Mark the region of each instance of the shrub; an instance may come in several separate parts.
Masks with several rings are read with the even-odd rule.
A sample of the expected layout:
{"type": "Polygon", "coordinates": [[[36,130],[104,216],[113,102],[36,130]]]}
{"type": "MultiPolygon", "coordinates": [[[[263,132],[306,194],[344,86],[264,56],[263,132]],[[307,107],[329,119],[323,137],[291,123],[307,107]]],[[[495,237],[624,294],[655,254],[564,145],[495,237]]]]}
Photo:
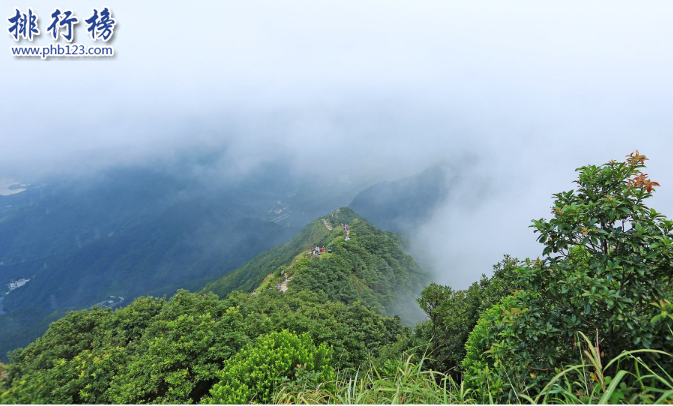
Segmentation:
{"type": "Polygon", "coordinates": [[[204,400],[208,403],[242,404],[247,403],[268,403],[272,400],[274,392],[282,385],[294,384],[304,387],[316,387],[322,383],[332,381],[335,377],[334,370],[330,365],[331,350],[324,345],[316,347],[307,334],[298,336],[286,330],[260,337],[254,345],[249,345],[224,363],[224,368],[219,374],[220,382],[214,385],[210,392],[211,396],[204,400]]]}

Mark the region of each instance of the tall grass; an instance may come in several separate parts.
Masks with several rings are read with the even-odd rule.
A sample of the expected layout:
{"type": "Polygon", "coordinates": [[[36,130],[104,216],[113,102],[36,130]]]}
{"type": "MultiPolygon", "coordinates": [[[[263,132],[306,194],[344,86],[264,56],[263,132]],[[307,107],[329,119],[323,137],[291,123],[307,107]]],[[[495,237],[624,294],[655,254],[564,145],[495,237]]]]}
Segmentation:
{"type": "Polygon", "coordinates": [[[611,403],[632,404],[636,403],[655,404],[673,404],[673,378],[670,371],[666,371],[654,358],[658,357],[673,357],[672,355],[663,351],[647,349],[624,352],[603,366],[598,345],[594,345],[581,331],[579,334],[586,347],[582,354],[585,362],[568,368],[558,374],[534,397],[519,395],[529,403],[576,404],[604,404],[611,403]],[[647,364],[641,357],[652,355],[647,364]],[[609,376],[608,371],[615,371],[609,376]]]}
{"type": "Polygon", "coordinates": [[[412,362],[414,355],[405,355],[404,359],[384,374],[373,364],[366,370],[357,372],[351,377],[337,380],[334,384],[334,391],[329,391],[319,387],[314,390],[295,390],[298,388],[284,387],[276,396],[273,402],[283,404],[295,403],[300,404],[460,404],[468,402],[469,390],[458,384],[449,376],[436,371],[424,370],[423,365],[426,360],[425,356],[421,357],[417,363],[412,362]]]}
{"type": "MultiPolygon", "coordinates": [[[[638,350],[624,352],[603,366],[598,348],[580,332],[585,348],[582,352],[582,363],[567,368],[555,376],[541,389],[530,388],[528,393],[519,393],[517,398],[520,403],[541,404],[588,404],[626,403],[673,404],[673,379],[671,373],[651,358],[646,362],[642,358],[646,356],[673,357],[673,355],[657,350],[638,350]],[[610,376],[607,371],[615,371],[610,376]]],[[[283,404],[467,404],[476,402],[470,397],[471,391],[448,375],[436,371],[424,370],[423,366],[427,358],[423,356],[413,363],[415,356],[405,354],[404,358],[391,368],[382,371],[372,364],[367,370],[359,371],[352,376],[339,378],[334,382],[312,389],[286,386],[275,395],[274,403],[283,404]],[[327,390],[327,386],[334,389],[327,390]]]]}

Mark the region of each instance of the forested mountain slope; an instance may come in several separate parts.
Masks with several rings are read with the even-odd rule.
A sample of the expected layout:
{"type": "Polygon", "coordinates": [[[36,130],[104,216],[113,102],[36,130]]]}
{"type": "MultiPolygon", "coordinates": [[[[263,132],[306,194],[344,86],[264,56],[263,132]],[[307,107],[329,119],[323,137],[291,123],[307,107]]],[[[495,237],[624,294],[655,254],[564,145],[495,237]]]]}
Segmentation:
{"type": "MultiPolygon", "coordinates": [[[[417,295],[428,277],[403,250],[401,239],[394,234],[379,230],[348,208],[342,208],[309,224],[295,238],[260,255],[242,267],[219,280],[204,287],[201,295],[180,291],[170,299],[139,298],[125,308],[74,311],[52,324],[44,335],[26,348],[15,352],[8,372],[7,389],[0,399],[9,402],[69,403],[74,402],[101,403],[191,402],[232,399],[223,384],[230,382],[220,376],[221,366],[241,351],[253,351],[258,340],[280,340],[279,346],[299,334],[302,344],[319,346],[333,362],[321,363],[323,375],[296,376],[302,382],[323,379],[335,369],[358,369],[367,358],[384,356],[410,339],[411,330],[403,325],[399,317],[386,317],[383,313],[394,313],[401,297],[417,295]],[[265,288],[265,280],[270,274],[273,279],[281,271],[290,278],[285,292],[279,292],[275,287],[265,288]],[[326,247],[322,250],[307,252],[314,247],[326,247]]],[[[276,353],[282,358],[285,350],[281,349],[276,353]]]]}
{"type": "Polygon", "coordinates": [[[116,168],[66,179],[49,179],[26,186],[25,191],[0,198],[0,337],[0,359],[6,359],[7,351],[27,344],[45,331],[48,324],[68,310],[85,309],[112,296],[124,298],[124,305],[140,295],[171,295],[181,288],[195,290],[296,234],[306,223],[322,213],[349,202],[362,186],[340,182],[310,182],[293,178],[283,166],[264,166],[234,179],[196,177],[189,175],[195,166],[176,164],[172,166],[116,168]],[[6,284],[22,278],[31,279],[27,284],[6,294],[6,284]]]}
{"type": "Polygon", "coordinates": [[[200,292],[213,292],[223,297],[235,289],[250,292],[259,286],[264,280],[273,281],[267,288],[275,288],[279,277],[282,282],[281,273],[292,279],[286,284],[290,291],[306,290],[317,293],[326,300],[350,303],[358,301],[382,313],[401,315],[403,319],[410,322],[418,319],[420,313],[414,299],[428,280],[428,276],[405,251],[400,237],[390,232],[382,231],[348,208],[341,209],[313,221],[291,240],[264,253],[224,277],[205,286],[200,292]],[[323,248],[324,252],[309,252],[316,247],[323,248]]]}

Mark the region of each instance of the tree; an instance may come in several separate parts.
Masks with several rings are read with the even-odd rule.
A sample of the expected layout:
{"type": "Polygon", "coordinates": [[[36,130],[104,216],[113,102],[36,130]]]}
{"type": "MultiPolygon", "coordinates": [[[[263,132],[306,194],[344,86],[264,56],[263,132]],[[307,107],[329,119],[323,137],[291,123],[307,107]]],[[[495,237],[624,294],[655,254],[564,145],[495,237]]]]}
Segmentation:
{"type": "Polygon", "coordinates": [[[537,240],[544,245],[543,258],[532,261],[518,269],[521,287],[517,293],[503,300],[483,315],[468,340],[466,358],[462,363],[467,372],[466,382],[477,391],[489,387],[492,395],[502,402],[525,389],[535,390],[540,379],[555,373],[555,368],[577,361],[577,351],[574,347],[575,335],[578,331],[595,338],[596,346],[604,357],[612,358],[627,349],[648,348],[664,349],[672,343],[670,317],[656,317],[662,310],[652,305],[670,300],[673,250],[673,223],[644,203],[659,184],[650,180],[643,170],[646,157],[636,151],[623,162],[612,161],[600,166],[589,165],[578,169],[577,189],[555,194],[552,220],[534,220],[532,226],[540,236],[537,240]]]}
{"type": "Polygon", "coordinates": [[[518,276],[515,271],[519,264],[517,259],[506,255],[502,261],[493,267],[494,273],[490,278],[483,275],[479,281],[475,282],[466,290],[455,290],[450,287],[438,285],[433,283],[424,289],[418,302],[429,318],[427,322],[419,324],[416,329],[416,341],[429,342],[430,356],[432,360],[427,363],[432,369],[444,372],[458,372],[466,353],[465,346],[469,335],[476,324],[482,311],[489,308],[504,297],[509,295],[516,289],[518,276]]]}

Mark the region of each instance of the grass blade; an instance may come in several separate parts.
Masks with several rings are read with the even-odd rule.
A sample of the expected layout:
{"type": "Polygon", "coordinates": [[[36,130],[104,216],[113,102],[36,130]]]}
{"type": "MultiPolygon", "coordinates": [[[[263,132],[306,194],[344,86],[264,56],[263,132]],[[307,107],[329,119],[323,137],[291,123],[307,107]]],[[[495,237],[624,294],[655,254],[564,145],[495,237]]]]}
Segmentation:
{"type": "Polygon", "coordinates": [[[610,400],[614,392],[617,388],[622,379],[627,375],[627,371],[620,370],[616,375],[599,401],[598,404],[607,404],[610,400]]]}

